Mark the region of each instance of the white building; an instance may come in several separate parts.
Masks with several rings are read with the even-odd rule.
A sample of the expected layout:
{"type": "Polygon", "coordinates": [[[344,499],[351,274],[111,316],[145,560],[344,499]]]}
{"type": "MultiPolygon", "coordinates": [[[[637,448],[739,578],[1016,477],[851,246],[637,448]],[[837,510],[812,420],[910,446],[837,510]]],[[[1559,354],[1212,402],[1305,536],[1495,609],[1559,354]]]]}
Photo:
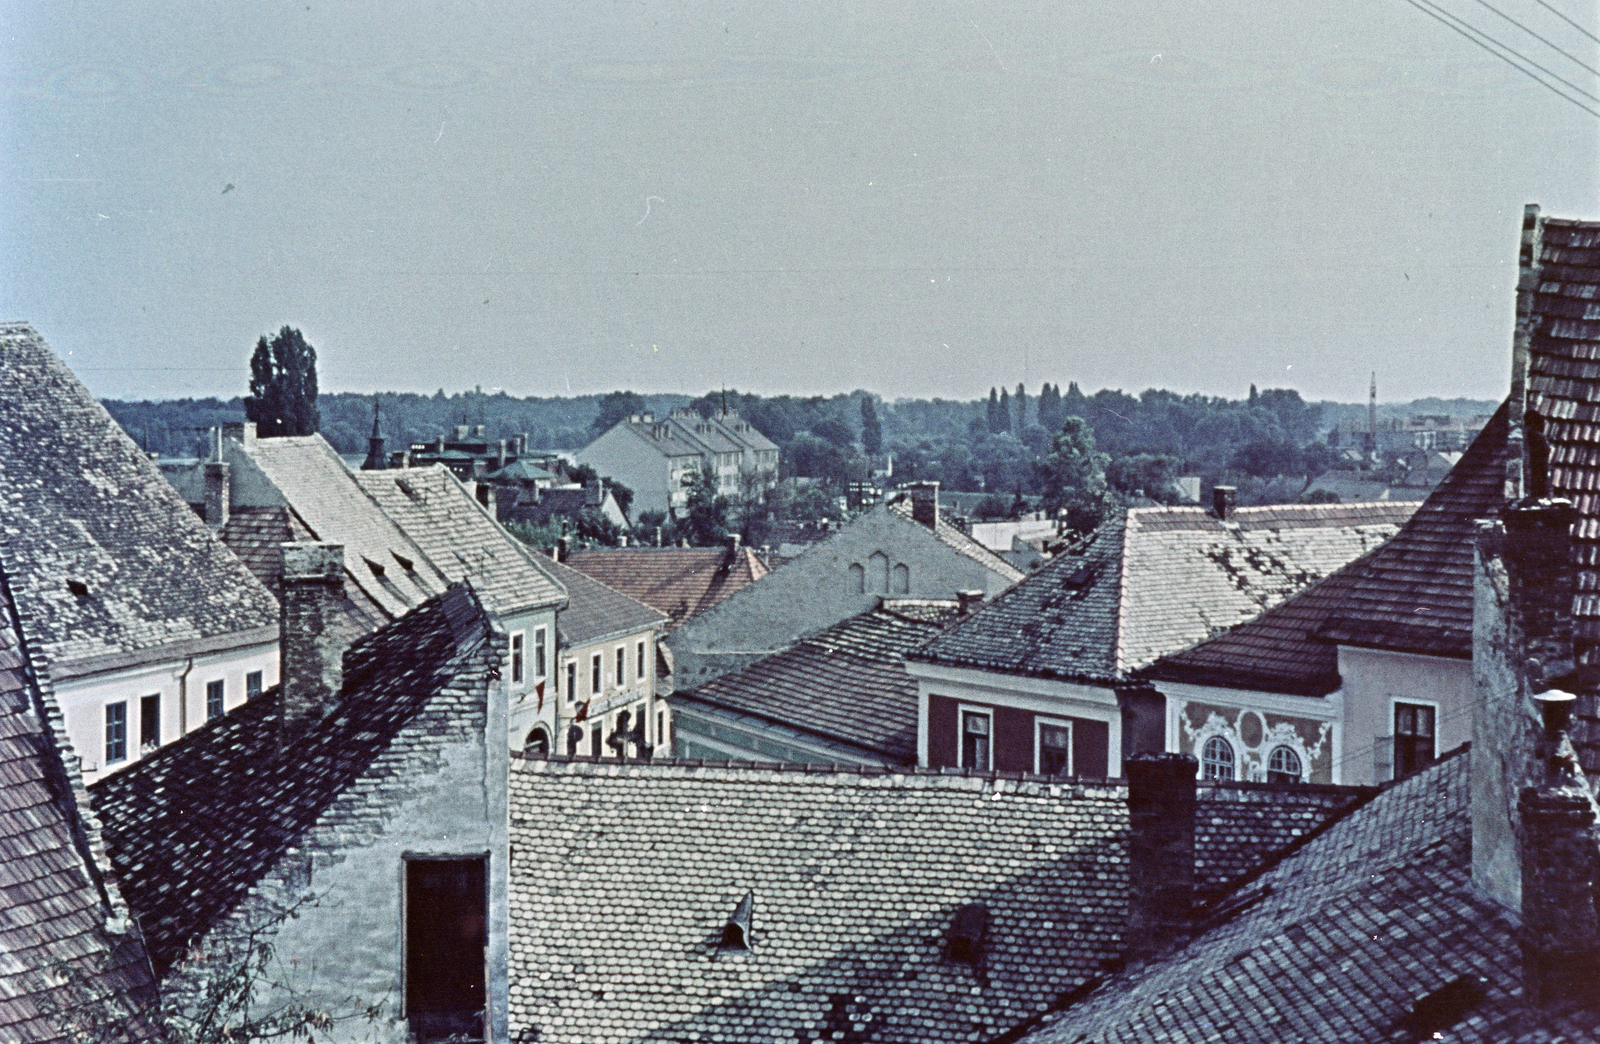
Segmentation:
{"type": "Polygon", "coordinates": [[[723,495],[752,494],[769,488],[777,482],[779,448],[732,410],[706,418],[689,409],[675,409],[663,420],[651,413],[637,414],[619,422],[578,453],[578,461],[634,490],[632,513],[657,512],[674,516],[682,513],[687,503],[686,484],[704,467],[714,474],[718,492],[723,495]]]}

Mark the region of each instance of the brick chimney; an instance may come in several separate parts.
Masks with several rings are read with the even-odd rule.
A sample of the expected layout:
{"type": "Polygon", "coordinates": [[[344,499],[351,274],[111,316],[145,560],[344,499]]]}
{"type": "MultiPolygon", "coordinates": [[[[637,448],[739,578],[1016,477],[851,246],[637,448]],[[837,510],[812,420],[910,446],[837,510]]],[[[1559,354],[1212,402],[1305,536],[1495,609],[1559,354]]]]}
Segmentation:
{"type": "Polygon", "coordinates": [[[1220,520],[1225,522],[1229,521],[1233,513],[1236,494],[1236,487],[1223,485],[1213,486],[1212,497],[1213,513],[1220,520]]]}
{"type": "Polygon", "coordinates": [[[1193,756],[1179,753],[1146,753],[1133,755],[1123,765],[1128,781],[1129,833],[1129,912],[1124,937],[1124,954],[1129,961],[1153,958],[1184,942],[1190,929],[1194,887],[1197,760],[1193,756]]]}
{"type": "Polygon", "coordinates": [[[911,484],[907,488],[912,510],[912,520],[930,529],[936,529],[939,518],[939,481],[925,481],[911,484]]]}
{"type": "Polygon", "coordinates": [[[342,657],[344,649],[339,633],[340,596],[343,590],[343,546],[335,544],[315,543],[282,543],[282,569],[280,603],[280,638],[282,706],[281,732],[285,743],[305,733],[336,707],[342,685],[342,657]]]}
{"type": "Polygon", "coordinates": [[[231,499],[230,466],[225,460],[209,460],[204,463],[204,503],[205,521],[208,526],[215,529],[226,525],[229,519],[231,499]]]}
{"type": "Polygon", "coordinates": [[[1564,500],[1523,501],[1507,506],[1499,520],[1480,523],[1475,564],[1473,660],[1473,753],[1471,762],[1472,872],[1474,885],[1510,909],[1521,909],[1523,883],[1519,802],[1523,790],[1545,782],[1543,761],[1550,749],[1535,696],[1550,689],[1567,687],[1574,668],[1572,601],[1575,585],[1569,534],[1577,512],[1564,500]]]}
{"type": "Polygon", "coordinates": [[[1544,782],[1523,789],[1517,806],[1521,825],[1521,863],[1523,984],[1526,996],[1536,1004],[1549,1006],[1591,1001],[1600,993],[1600,916],[1595,891],[1600,869],[1600,839],[1596,832],[1596,806],[1567,733],[1568,721],[1575,695],[1551,689],[1541,696],[1544,721],[1544,782]]]}

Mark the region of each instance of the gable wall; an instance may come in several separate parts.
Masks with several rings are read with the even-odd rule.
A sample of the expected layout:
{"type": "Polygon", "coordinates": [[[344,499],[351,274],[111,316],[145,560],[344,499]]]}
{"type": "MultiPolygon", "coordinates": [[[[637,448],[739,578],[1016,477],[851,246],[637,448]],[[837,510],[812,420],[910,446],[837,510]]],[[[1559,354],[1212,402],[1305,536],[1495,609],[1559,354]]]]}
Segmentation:
{"type": "Polygon", "coordinates": [[[681,689],[693,688],[765,656],[790,647],[799,639],[876,607],[880,596],[953,599],[959,590],[982,590],[991,596],[1011,585],[1009,580],[942,542],[927,529],[880,507],[855,519],[839,532],[675,630],[666,640],[674,655],[674,685],[681,689]],[[906,591],[885,590],[881,579],[885,570],[892,579],[895,566],[906,565],[906,591]],[[850,572],[853,564],[863,567],[863,593],[856,593],[850,572]],[[873,570],[874,554],[883,568],[873,570]]]}
{"type": "Polygon", "coordinates": [[[1338,655],[1345,714],[1342,764],[1335,778],[1344,783],[1369,784],[1386,782],[1393,778],[1394,702],[1401,701],[1436,707],[1435,753],[1437,757],[1472,739],[1473,667],[1470,660],[1414,655],[1340,645],[1338,655]]]}

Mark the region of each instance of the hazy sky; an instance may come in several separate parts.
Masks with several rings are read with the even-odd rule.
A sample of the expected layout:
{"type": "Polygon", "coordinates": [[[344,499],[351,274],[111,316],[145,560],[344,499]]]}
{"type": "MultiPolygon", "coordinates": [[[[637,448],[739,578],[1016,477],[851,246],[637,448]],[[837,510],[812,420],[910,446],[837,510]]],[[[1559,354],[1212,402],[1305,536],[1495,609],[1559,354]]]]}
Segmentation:
{"type": "MultiPolygon", "coordinates": [[[[1519,215],[1526,201],[1560,216],[1597,217],[1597,118],[1561,100],[1401,0],[1172,0],[1018,3],[870,0],[841,3],[229,1],[223,4],[14,0],[1,7],[0,318],[30,320],[101,396],[154,397],[243,393],[254,339],[287,322],[317,345],[325,390],[504,388],[517,395],[637,389],[827,393],[861,386],[889,396],[975,397],[1002,380],[1242,394],[1251,382],[1346,400],[1363,399],[1373,369],[1384,398],[1505,394],[1519,215]]],[[[1486,1],[1594,65],[1596,45],[1532,0],[1436,0],[1599,96],[1595,78],[1500,20],[1486,1]]],[[[1548,1],[1597,34],[1591,0],[1548,1]]]]}

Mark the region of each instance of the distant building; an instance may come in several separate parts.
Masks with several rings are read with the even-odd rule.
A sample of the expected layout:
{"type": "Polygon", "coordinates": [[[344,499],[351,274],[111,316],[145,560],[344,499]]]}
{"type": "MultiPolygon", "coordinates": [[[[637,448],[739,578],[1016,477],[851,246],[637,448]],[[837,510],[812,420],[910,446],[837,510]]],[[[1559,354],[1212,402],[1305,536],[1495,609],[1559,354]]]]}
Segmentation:
{"type": "Polygon", "coordinates": [[[655,511],[673,517],[681,515],[687,504],[686,483],[703,468],[712,471],[719,495],[757,494],[777,484],[779,448],[735,412],[720,412],[708,418],[690,409],[676,409],[659,421],[652,413],[636,414],[614,425],[577,454],[578,461],[634,490],[633,516],[655,511]]]}
{"type": "Polygon", "coordinates": [[[16,608],[30,620],[30,641],[65,716],[66,730],[88,780],[119,770],[245,702],[277,681],[278,606],[271,594],[163,479],[159,471],[32,328],[23,324],[0,325],[0,469],[7,495],[0,498],[0,533],[4,533],[3,555],[16,608]]]}

